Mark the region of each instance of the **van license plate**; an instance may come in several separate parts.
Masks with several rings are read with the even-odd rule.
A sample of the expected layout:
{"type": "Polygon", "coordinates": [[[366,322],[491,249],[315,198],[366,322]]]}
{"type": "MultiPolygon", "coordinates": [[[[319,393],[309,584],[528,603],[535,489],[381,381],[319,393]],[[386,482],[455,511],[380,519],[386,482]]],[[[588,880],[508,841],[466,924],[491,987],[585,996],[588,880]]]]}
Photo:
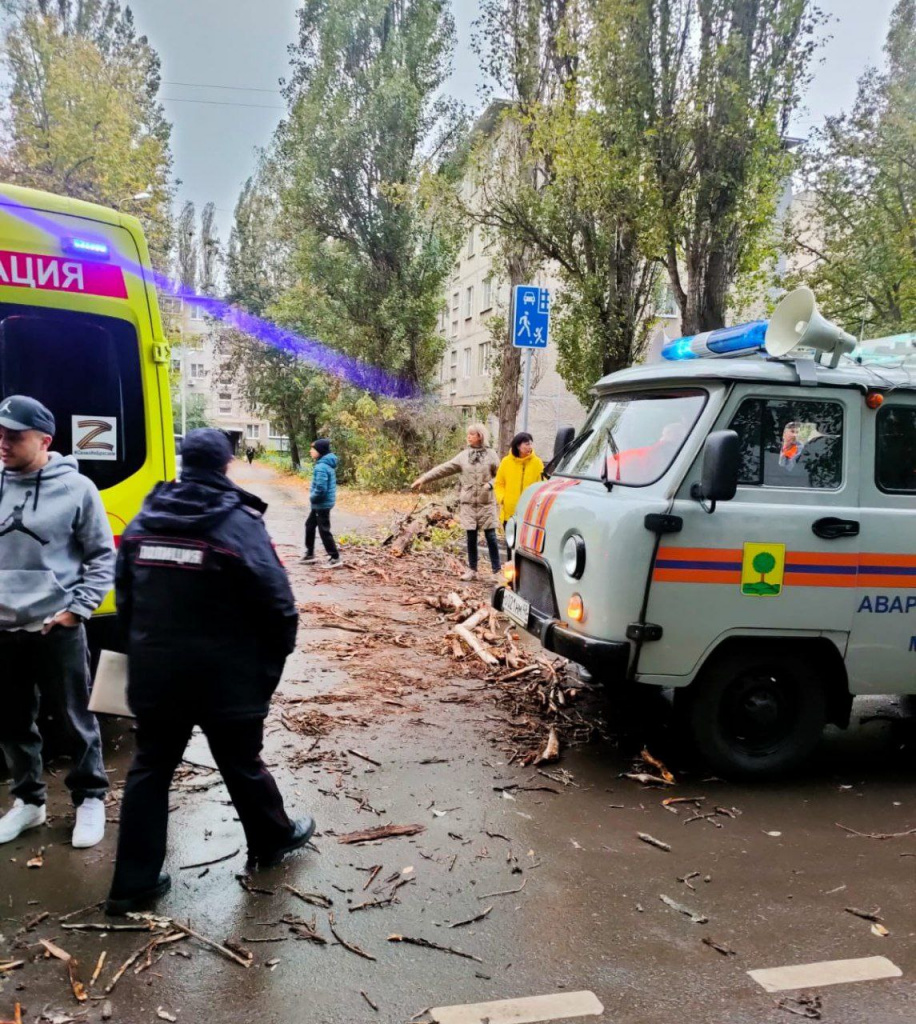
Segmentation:
{"type": "Polygon", "coordinates": [[[530,602],[522,598],[513,591],[506,589],[503,595],[503,612],[510,618],[527,630],[530,608],[530,602]]]}

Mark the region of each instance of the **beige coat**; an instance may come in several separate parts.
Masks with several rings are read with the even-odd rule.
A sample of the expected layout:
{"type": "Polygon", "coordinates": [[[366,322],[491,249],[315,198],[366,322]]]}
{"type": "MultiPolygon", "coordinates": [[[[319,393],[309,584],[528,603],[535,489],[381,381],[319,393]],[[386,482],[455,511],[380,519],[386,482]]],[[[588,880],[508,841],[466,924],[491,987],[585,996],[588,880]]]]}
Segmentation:
{"type": "Polygon", "coordinates": [[[481,448],[466,448],[452,459],[430,470],[419,478],[419,483],[424,484],[455,474],[460,474],[460,525],[464,530],[487,529],[496,528],[500,522],[493,489],[493,480],[499,466],[499,457],[488,445],[488,435],[484,427],[474,426],[469,428],[477,431],[485,442],[481,448]]]}

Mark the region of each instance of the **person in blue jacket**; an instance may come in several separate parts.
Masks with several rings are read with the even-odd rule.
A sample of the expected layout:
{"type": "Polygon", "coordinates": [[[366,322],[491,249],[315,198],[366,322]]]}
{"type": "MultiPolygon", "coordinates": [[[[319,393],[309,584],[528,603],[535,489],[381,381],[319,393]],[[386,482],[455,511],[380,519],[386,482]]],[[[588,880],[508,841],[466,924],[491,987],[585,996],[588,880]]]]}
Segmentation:
{"type": "Polygon", "coordinates": [[[170,889],[170,877],[160,871],[165,860],[171,782],[196,725],[203,731],[246,835],[249,867],[269,867],[308,842],[316,827],[311,815],[290,819],[275,781],[261,758],[264,722],[287,657],[295,648],[298,613],[291,586],[262,519],[267,504],[230,481],[225,473],[234,456],[231,443],[220,430],[205,428],[192,431],[182,440],[182,481],[159,483],[124,532],[115,569],[117,612],[129,654],[128,702],[136,718],[136,753],[123,790],[116,864],[106,912],[117,916],[144,908],[170,889]]]}
{"type": "Polygon", "coordinates": [[[310,448],[310,455],[315,461],[310,493],[310,501],[311,509],[305,523],[305,552],[301,560],[304,564],[316,562],[314,551],[316,530],[320,535],[324,547],[329,557],[329,568],[341,567],[342,563],[330,524],[330,513],[336,502],[336,493],[337,487],[336,472],[338,457],[330,451],[330,440],[326,438],[318,438],[310,448]]]}

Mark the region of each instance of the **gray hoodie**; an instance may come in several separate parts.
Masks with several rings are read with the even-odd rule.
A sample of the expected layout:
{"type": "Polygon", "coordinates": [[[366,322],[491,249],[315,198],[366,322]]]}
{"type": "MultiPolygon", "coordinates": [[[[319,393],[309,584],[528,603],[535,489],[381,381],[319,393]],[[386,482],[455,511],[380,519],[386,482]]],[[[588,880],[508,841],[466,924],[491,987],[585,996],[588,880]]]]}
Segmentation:
{"type": "Polygon", "coordinates": [[[79,473],[76,458],[52,452],[44,468],[30,474],[4,470],[0,474],[0,629],[32,628],[65,609],[87,619],[99,605],[113,586],[115,557],[112,532],[96,485],[79,473]]]}

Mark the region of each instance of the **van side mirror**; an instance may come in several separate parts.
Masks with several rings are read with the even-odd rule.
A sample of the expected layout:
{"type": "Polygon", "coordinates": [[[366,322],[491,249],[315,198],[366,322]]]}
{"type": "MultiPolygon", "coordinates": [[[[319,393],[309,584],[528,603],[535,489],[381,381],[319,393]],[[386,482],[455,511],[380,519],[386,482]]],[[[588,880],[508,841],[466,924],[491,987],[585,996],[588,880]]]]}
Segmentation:
{"type": "Polygon", "coordinates": [[[717,501],[728,501],[734,498],[737,490],[740,464],[740,445],[737,433],[732,430],[715,431],[709,435],[704,446],[701,479],[699,484],[695,483],[691,489],[691,497],[699,502],[708,513],[714,513],[717,501]]]}
{"type": "Polygon", "coordinates": [[[556,433],[553,451],[553,458],[556,459],[561,455],[575,437],[575,428],[568,425],[564,425],[559,428],[556,433]]]}

